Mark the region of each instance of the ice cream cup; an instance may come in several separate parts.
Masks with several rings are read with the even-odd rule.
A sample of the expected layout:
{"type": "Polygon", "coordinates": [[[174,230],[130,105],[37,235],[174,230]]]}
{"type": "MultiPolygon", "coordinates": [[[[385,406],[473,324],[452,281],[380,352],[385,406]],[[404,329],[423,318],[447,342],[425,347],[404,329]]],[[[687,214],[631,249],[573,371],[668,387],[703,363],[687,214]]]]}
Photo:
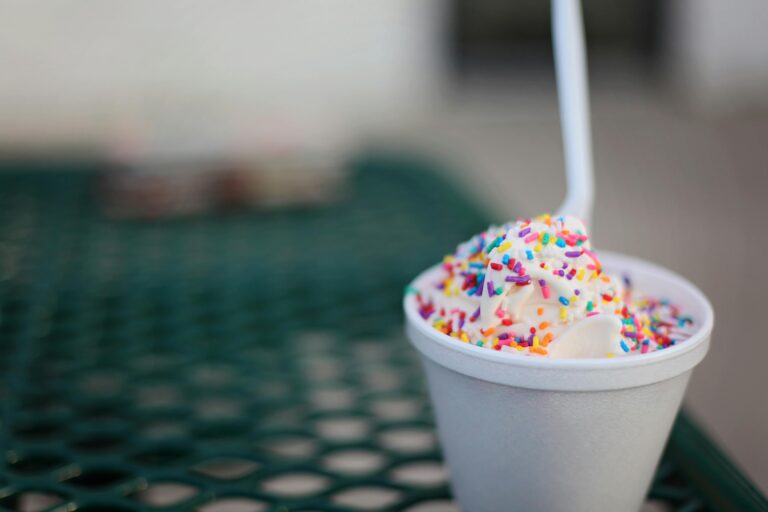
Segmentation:
{"type": "MultiPolygon", "coordinates": [[[[601,259],[608,272],[629,275],[637,289],[655,297],[668,298],[693,317],[696,330],[686,341],[661,351],[626,357],[591,359],[558,359],[505,353],[463,343],[434,329],[420,317],[414,296],[405,296],[404,303],[408,338],[421,355],[438,428],[438,434],[449,469],[454,496],[464,512],[557,511],[637,511],[642,504],[694,367],[702,360],[708,350],[714,315],[708,299],[687,280],[659,266],[626,256],[601,252],[601,259]]],[[[418,276],[415,285],[429,279],[437,270],[437,266],[418,276]]]]}

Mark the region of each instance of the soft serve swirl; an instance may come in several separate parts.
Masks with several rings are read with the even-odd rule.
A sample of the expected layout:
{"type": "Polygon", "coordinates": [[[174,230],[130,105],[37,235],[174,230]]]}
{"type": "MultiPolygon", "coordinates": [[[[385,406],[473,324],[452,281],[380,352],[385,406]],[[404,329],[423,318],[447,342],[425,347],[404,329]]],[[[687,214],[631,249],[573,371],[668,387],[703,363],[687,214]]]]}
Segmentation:
{"type": "Polygon", "coordinates": [[[643,353],[669,346],[685,336],[683,329],[691,320],[680,316],[678,308],[665,302],[644,298],[636,301],[622,282],[604,273],[599,260],[592,250],[585,226],[576,218],[543,216],[491,227],[458,246],[454,254],[445,257],[439,270],[414,285],[421,315],[437,329],[461,341],[497,350],[520,352],[531,355],[558,357],[608,357],[636,352],[643,353]]]}

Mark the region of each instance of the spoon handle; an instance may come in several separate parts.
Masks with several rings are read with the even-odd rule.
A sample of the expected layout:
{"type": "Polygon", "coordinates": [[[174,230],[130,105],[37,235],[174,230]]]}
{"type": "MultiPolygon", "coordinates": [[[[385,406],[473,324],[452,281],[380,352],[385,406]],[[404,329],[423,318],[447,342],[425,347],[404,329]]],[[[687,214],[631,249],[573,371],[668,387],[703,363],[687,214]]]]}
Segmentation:
{"type": "Polygon", "coordinates": [[[587,67],[582,13],[580,0],[552,0],[552,25],[558,95],[565,160],[567,183],[566,197],[557,214],[570,214],[582,219],[587,226],[591,228],[594,190],[593,165],[589,108],[587,67]]]}

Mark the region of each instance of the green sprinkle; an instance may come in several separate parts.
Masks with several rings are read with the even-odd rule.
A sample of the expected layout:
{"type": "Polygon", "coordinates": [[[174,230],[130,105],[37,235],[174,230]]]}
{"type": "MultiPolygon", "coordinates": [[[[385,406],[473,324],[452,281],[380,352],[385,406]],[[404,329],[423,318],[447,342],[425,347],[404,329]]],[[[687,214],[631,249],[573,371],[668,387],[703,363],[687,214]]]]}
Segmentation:
{"type": "Polygon", "coordinates": [[[501,287],[497,287],[495,290],[495,294],[497,295],[501,295],[503,292],[503,288],[501,287]]]}
{"type": "Polygon", "coordinates": [[[542,241],[542,245],[546,245],[548,244],[550,240],[550,236],[549,233],[545,233],[543,236],[542,241]]]}
{"type": "Polygon", "coordinates": [[[493,242],[487,246],[486,251],[488,253],[490,253],[495,247],[499,245],[502,239],[501,237],[497,237],[493,242]]]}
{"type": "Polygon", "coordinates": [[[589,301],[586,308],[588,312],[590,312],[592,311],[594,306],[592,301],[589,301]]]}
{"type": "Polygon", "coordinates": [[[405,295],[410,295],[419,293],[419,290],[410,284],[405,287],[405,295]]]}
{"type": "Polygon", "coordinates": [[[485,342],[482,340],[481,340],[477,342],[477,346],[481,347],[483,346],[485,342]]]}

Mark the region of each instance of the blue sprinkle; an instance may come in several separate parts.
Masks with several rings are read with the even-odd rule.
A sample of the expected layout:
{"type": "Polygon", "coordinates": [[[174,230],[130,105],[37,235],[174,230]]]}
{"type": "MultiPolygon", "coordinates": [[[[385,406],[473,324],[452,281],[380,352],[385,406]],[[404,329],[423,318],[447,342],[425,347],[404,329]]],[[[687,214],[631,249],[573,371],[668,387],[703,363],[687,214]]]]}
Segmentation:
{"type": "Polygon", "coordinates": [[[469,296],[471,296],[475,294],[478,288],[477,286],[474,287],[469,289],[467,293],[468,293],[469,296]]]}
{"type": "Polygon", "coordinates": [[[559,247],[564,248],[566,247],[566,241],[560,238],[556,241],[556,245],[559,247]]]}
{"type": "Polygon", "coordinates": [[[630,350],[624,340],[621,340],[620,345],[623,351],[625,352],[629,352],[630,350]]]}
{"type": "Polygon", "coordinates": [[[468,265],[473,268],[484,268],[484,264],[480,263],[473,262],[468,265]]]}
{"type": "Polygon", "coordinates": [[[509,263],[510,258],[509,254],[505,254],[502,259],[503,264],[505,264],[505,265],[509,263]]]}
{"type": "Polygon", "coordinates": [[[528,260],[533,260],[533,254],[531,250],[526,250],[526,256],[528,260]]]}
{"type": "Polygon", "coordinates": [[[566,298],[562,296],[560,297],[559,298],[559,302],[565,306],[568,306],[569,304],[569,300],[566,298]]]}

